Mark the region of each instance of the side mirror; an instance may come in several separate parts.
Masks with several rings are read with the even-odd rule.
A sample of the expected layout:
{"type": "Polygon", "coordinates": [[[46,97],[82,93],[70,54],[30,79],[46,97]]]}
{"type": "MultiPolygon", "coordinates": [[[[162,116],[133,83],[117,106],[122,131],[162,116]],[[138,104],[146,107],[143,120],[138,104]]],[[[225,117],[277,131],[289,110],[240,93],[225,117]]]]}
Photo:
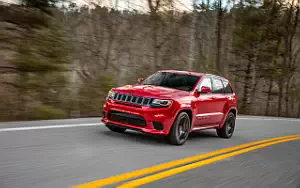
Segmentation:
{"type": "Polygon", "coordinates": [[[144,79],[142,78],[138,78],[137,82],[138,80],[138,84],[139,83],[143,82],[144,79]]]}
{"type": "Polygon", "coordinates": [[[202,86],[200,90],[200,93],[211,93],[212,92],[210,88],[205,86],[202,86]]]}

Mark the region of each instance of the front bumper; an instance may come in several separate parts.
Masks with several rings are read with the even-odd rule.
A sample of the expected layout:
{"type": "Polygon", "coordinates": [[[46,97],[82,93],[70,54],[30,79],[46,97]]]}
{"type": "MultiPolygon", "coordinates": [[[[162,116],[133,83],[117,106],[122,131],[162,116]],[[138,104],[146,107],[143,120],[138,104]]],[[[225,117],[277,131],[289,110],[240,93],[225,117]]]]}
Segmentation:
{"type": "Polygon", "coordinates": [[[145,106],[136,107],[128,106],[124,104],[120,104],[108,99],[103,107],[103,113],[106,115],[100,120],[108,126],[119,126],[130,129],[150,134],[163,135],[167,135],[169,132],[173,122],[176,116],[177,111],[174,102],[170,107],[166,108],[153,108],[145,106]],[[110,113],[111,112],[123,113],[127,115],[132,115],[137,117],[141,117],[145,121],[137,125],[138,120],[133,123],[135,124],[125,121],[116,121],[115,118],[111,118],[110,113]],[[155,125],[154,127],[155,122],[162,124],[162,129],[158,129],[155,125]]]}

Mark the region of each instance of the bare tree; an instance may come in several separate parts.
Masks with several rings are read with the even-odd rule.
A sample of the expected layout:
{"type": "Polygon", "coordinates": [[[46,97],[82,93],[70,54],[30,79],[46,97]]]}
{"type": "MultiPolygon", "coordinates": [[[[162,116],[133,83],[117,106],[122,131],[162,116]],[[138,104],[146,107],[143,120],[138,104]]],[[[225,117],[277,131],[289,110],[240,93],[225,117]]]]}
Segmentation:
{"type": "Polygon", "coordinates": [[[221,61],[222,51],[222,31],[223,13],[222,4],[222,0],[218,0],[217,7],[217,16],[216,33],[216,64],[217,72],[222,75],[224,71],[224,67],[221,61]]]}

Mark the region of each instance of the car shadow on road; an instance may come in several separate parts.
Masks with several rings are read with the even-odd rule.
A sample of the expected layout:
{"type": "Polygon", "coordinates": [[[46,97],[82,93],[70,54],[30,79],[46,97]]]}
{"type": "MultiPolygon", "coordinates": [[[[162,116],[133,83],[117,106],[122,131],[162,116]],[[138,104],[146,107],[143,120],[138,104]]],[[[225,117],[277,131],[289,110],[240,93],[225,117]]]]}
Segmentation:
{"type": "Polygon", "coordinates": [[[101,131],[101,135],[102,134],[109,137],[114,139],[119,140],[122,142],[131,142],[143,144],[163,145],[165,141],[163,137],[152,135],[142,133],[128,130],[125,131],[127,132],[122,133],[118,133],[107,130],[108,131],[101,131]]]}
{"type": "Polygon", "coordinates": [[[197,131],[190,133],[188,140],[192,140],[196,139],[194,140],[203,139],[208,139],[210,138],[215,139],[215,137],[218,137],[215,130],[199,130],[201,131],[197,131]]]}
{"type": "MultiPolygon", "coordinates": [[[[159,145],[163,146],[164,145],[168,146],[166,139],[162,136],[151,135],[143,133],[128,130],[124,133],[118,133],[107,130],[99,132],[105,136],[116,139],[116,141],[119,140],[122,142],[126,141],[131,142],[150,145],[149,144],[155,145],[159,145]]],[[[217,135],[216,135],[215,131],[209,130],[201,130],[203,131],[191,132],[187,141],[188,142],[200,141],[204,139],[206,140],[209,139],[216,139],[217,135]]]]}

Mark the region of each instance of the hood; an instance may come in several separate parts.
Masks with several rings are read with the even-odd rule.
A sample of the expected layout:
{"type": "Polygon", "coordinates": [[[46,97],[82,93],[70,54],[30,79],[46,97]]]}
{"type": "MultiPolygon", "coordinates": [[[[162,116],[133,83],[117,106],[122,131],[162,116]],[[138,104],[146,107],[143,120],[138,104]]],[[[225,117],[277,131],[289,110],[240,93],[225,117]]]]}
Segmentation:
{"type": "Polygon", "coordinates": [[[189,95],[189,92],[187,91],[183,91],[175,89],[157,86],[147,85],[126,85],[121,87],[115,88],[113,90],[114,92],[118,92],[132,95],[137,96],[142,96],[152,98],[164,98],[166,99],[180,97],[189,95]]]}

